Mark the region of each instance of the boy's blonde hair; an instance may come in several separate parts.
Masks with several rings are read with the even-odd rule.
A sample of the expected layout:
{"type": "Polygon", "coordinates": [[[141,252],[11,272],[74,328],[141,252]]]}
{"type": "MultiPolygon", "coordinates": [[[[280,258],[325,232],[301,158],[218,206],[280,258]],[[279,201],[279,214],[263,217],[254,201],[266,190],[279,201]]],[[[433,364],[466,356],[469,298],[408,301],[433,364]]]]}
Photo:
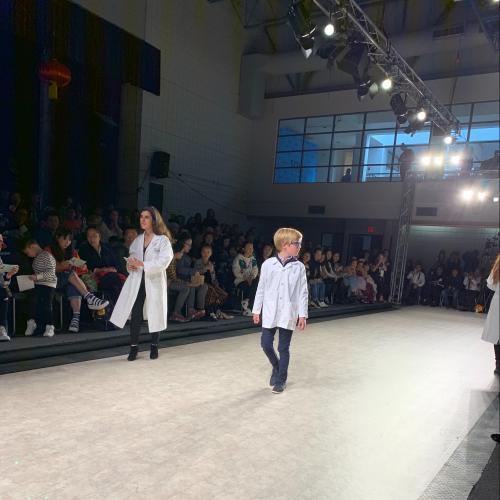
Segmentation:
{"type": "Polygon", "coordinates": [[[277,250],[280,251],[282,250],[284,244],[288,243],[289,244],[295,241],[301,241],[303,237],[302,233],[295,229],[291,228],[279,228],[275,233],[273,238],[274,244],[277,250]]]}

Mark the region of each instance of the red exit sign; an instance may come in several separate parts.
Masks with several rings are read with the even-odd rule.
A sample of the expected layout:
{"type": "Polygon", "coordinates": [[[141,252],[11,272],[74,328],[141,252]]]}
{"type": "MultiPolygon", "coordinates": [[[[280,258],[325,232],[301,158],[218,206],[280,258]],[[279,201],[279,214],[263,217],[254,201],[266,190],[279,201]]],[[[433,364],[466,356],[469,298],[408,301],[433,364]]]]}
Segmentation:
{"type": "Polygon", "coordinates": [[[370,234],[375,233],[376,231],[376,227],[374,226],[368,226],[367,228],[367,232],[370,234]]]}

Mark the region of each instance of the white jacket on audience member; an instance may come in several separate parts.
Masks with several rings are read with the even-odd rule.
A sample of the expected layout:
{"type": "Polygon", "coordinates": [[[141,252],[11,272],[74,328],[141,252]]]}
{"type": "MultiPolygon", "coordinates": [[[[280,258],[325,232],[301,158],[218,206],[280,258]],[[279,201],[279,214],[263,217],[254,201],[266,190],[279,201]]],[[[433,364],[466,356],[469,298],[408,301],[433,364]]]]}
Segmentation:
{"type": "Polygon", "coordinates": [[[500,320],[499,316],[500,302],[499,287],[500,283],[493,284],[493,277],[491,273],[487,281],[488,288],[489,288],[495,292],[492,298],[488,314],[486,319],[482,337],[483,340],[496,344],[500,343],[500,320]]]}
{"type": "Polygon", "coordinates": [[[262,328],[281,328],[294,331],[299,317],[308,318],[308,291],[306,271],[303,263],[294,259],[284,264],[276,257],[271,257],[262,264],[260,278],[252,312],[256,314],[262,314],[262,328]]]}
{"type": "Polygon", "coordinates": [[[138,294],[142,278],[143,272],[145,273],[146,300],[144,306],[144,316],[148,321],[149,333],[166,330],[168,313],[167,302],[167,286],[166,269],[174,257],[170,240],[165,235],[155,235],[148,246],[143,256],[144,240],[144,233],[135,239],[130,247],[129,253],[130,257],[134,257],[144,262],[144,267],[136,271],[131,271],[123,287],[112,314],[110,322],[122,329],[130,315],[138,294]]]}

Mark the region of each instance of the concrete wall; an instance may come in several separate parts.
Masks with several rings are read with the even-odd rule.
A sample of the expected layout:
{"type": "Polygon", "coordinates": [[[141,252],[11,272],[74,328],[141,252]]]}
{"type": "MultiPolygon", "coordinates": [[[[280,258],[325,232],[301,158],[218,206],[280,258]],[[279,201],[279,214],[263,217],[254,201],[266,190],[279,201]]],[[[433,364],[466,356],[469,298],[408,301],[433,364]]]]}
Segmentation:
{"type": "MultiPolygon", "coordinates": [[[[268,99],[266,99],[264,118],[254,120],[253,177],[250,197],[253,203],[249,207],[249,214],[260,216],[270,215],[277,216],[292,214],[296,216],[307,217],[307,206],[312,205],[325,205],[327,217],[391,219],[398,219],[401,186],[399,183],[329,184],[307,184],[285,185],[273,184],[275,149],[278,123],[280,119],[308,116],[383,110],[391,109],[386,95],[379,95],[373,100],[366,100],[359,102],[353,90],[268,99]]],[[[462,77],[457,80],[452,79],[434,80],[426,83],[443,103],[449,103],[455,86],[453,103],[476,101],[497,100],[499,84],[498,73],[482,75],[462,77]]],[[[420,196],[425,197],[426,184],[417,192],[417,203],[420,196]]],[[[449,213],[450,223],[453,214],[449,213]]]]}
{"type": "Polygon", "coordinates": [[[250,175],[251,121],[237,114],[239,83],[239,66],[245,40],[245,34],[229,2],[210,4],[204,0],[75,0],[78,4],[150,43],[161,50],[161,96],[156,96],[146,92],[123,101],[122,113],[126,116],[122,124],[126,139],[121,141],[120,168],[127,176],[121,186],[120,197],[127,206],[144,205],[148,200],[149,177],[147,173],[152,155],[155,151],[164,151],[171,154],[171,177],[167,180],[152,180],[164,186],[164,212],[190,214],[213,207],[221,220],[240,222],[244,219],[250,175]],[[134,200],[134,191],[144,179],[144,188],[134,200]],[[137,104],[140,97],[142,112],[137,114],[137,104]],[[139,153],[137,157],[134,142],[138,143],[139,153]],[[123,186],[127,178],[130,186],[123,186]],[[130,169],[135,170],[135,175],[130,175],[130,169]]]}

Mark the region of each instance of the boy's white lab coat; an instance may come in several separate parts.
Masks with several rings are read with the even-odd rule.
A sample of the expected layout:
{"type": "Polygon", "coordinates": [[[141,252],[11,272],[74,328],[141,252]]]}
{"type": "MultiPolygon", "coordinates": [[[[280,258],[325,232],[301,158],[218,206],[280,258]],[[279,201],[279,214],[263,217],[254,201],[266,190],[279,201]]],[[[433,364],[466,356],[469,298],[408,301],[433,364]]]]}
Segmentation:
{"type": "Polygon", "coordinates": [[[483,340],[496,344],[500,344],[500,320],[499,316],[500,302],[499,281],[495,285],[493,282],[493,276],[491,273],[487,281],[487,286],[495,292],[492,298],[488,314],[486,320],[482,337],[483,340]]]}
{"type": "Polygon", "coordinates": [[[283,265],[277,257],[271,257],[264,262],[261,269],[260,278],[252,312],[256,314],[262,314],[262,327],[267,328],[281,328],[291,330],[296,329],[298,317],[308,318],[308,291],[306,271],[302,262],[294,260],[283,265]]]}
{"type": "Polygon", "coordinates": [[[129,253],[130,257],[134,257],[144,262],[144,267],[136,271],[131,271],[123,287],[112,314],[110,321],[120,328],[124,326],[130,315],[138,294],[142,278],[142,273],[145,272],[145,282],[146,298],[144,306],[144,316],[148,321],[149,332],[158,332],[166,329],[168,313],[167,302],[167,286],[166,269],[172,260],[173,252],[169,239],[163,235],[155,235],[148,246],[143,256],[144,240],[144,233],[135,239],[130,247],[129,253]]]}

